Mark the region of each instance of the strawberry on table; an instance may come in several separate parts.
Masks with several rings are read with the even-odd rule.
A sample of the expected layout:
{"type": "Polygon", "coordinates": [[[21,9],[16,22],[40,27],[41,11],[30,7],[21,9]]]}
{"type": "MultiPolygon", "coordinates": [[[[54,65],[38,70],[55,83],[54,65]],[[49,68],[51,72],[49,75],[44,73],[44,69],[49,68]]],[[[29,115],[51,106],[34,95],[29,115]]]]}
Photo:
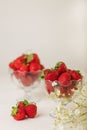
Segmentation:
{"type": "Polygon", "coordinates": [[[24,106],[25,112],[28,118],[34,118],[36,116],[37,112],[37,105],[33,102],[34,103],[29,102],[26,100],[24,100],[24,104],[25,108],[24,106]]]}
{"type": "Polygon", "coordinates": [[[23,120],[27,118],[35,118],[35,117],[37,113],[37,105],[34,103],[29,102],[26,100],[21,100],[23,101],[18,101],[15,107],[14,105],[12,108],[11,115],[14,119],[18,121],[23,120]]]}
{"type": "Polygon", "coordinates": [[[24,101],[20,101],[16,104],[19,109],[24,109],[24,101]]]}
{"type": "Polygon", "coordinates": [[[25,111],[28,117],[30,118],[34,118],[36,116],[37,112],[37,108],[36,104],[31,103],[31,104],[26,105],[25,107],[25,111]]]}
{"type": "Polygon", "coordinates": [[[12,113],[11,114],[15,120],[22,120],[26,118],[25,112],[24,109],[19,108],[16,106],[17,107],[12,107],[12,113]]]}

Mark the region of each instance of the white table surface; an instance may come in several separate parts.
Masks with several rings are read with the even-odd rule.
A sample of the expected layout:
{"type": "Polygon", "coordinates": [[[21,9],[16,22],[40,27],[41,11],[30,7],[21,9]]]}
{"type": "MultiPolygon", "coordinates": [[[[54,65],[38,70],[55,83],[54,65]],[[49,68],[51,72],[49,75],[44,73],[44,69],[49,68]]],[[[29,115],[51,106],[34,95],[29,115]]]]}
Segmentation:
{"type": "MultiPolygon", "coordinates": [[[[43,99],[41,101],[37,102],[38,112],[37,111],[37,116],[35,118],[31,119],[29,118],[21,121],[17,121],[12,118],[11,113],[11,107],[15,105],[19,99],[19,98],[23,96],[24,93],[23,90],[18,89],[16,85],[15,87],[15,84],[13,84],[9,76],[9,75],[5,76],[1,76],[0,83],[0,130],[21,130],[19,129],[24,130],[54,130],[54,121],[55,119],[49,116],[50,110],[54,108],[54,104],[55,105],[53,101],[49,99],[45,93],[45,90],[43,93],[43,99]]],[[[66,130],[62,128],[62,126],[61,124],[61,128],[57,129],[58,130],[66,130]]],[[[77,130],[87,130],[87,129],[84,129],[82,125],[82,128],[77,130]]],[[[76,130],[78,129],[74,129],[72,130],[76,130]]],[[[70,129],[65,129],[68,130],[70,129]]]]}
{"type": "Polygon", "coordinates": [[[11,107],[17,103],[17,99],[22,95],[21,91],[15,87],[15,86],[11,81],[9,76],[2,76],[0,80],[0,130],[20,130],[18,129],[25,130],[53,130],[53,124],[54,120],[49,116],[49,112],[53,106],[53,102],[49,100],[45,95],[44,98],[44,99],[37,103],[38,109],[38,114],[34,119],[30,119],[30,118],[25,120],[19,121],[14,120],[11,116],[11,107]]]}

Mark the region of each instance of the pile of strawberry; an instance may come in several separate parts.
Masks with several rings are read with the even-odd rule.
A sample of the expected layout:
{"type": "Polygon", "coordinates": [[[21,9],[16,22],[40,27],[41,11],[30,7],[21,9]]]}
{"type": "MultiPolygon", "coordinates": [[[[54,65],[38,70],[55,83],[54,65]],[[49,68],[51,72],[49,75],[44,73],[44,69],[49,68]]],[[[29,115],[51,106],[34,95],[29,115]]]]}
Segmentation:
{"type": "Polygon", "coordinates": [[[16,58],[16,59],[9,63],[9,68],[14,71],[12,72],[13,74],[16,78],[16,79],[20,80],[23,85],[26,86],[31,86],[29,85],[33,84],[34,81],[40,76],[41,72],[41,70],[45,67],[41,64],[39,56],[35,53],[31,53],[33,54],[23,54],[20,56],[16,58]]]}
{"type": "Polygon", "coordinates": [[[81,82],[82,78],[82,74],[81,76],[80,71],[69,69],[64,62],[58,62],[55,66],[54,68],[50,69],[45,69],[43,74],[44,80],[45,78],[46,88],[47,91],[50,95],[50,93],[55,91],[55,89],[56,87],[59,91],[59,95],[56,96],[61,97],[69,97],[73,94],[73,90],[74,90],[78,89],[77,85],[80,80],[81,82]]]}
{"type": "Polygon", "coordinates": [[[16,104],[17,105],[12,107],[11,115],[15,120],[20,121],[18,120],[23,120],[27,118],[35,118],[35,117],[37,113],[37,105],[34,103],[30,103],[26,100],[22,101],[20,101],[16,104]]]}

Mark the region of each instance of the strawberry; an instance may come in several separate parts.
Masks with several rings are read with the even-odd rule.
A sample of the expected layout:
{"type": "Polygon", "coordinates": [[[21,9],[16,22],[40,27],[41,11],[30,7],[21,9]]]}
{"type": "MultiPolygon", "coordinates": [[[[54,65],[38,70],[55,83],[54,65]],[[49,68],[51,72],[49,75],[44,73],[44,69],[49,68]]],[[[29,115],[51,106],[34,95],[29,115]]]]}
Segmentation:
{"type": "Polygon", "coordinates": [[[59,74],[60,74],[67,71],[67,67],[64,62],[60,61],[62,62],[58,62],[55,66],[55,70],[56,68],[59,74]]]}
{"type": "Polygon", "coordinates": [[[59,76],[58,81],[61,85],[66,87],[66,86],[70,85],[71,77],[70,73],[66,72],[63,73],[59,76]]]}
{"type": "Polygon", "coordinates": [[[27,56],[26,62],[28,63],[32,63],[32,62],[40,64],[40,60],[39,57],[36,53],[32,53],[28,55],[27,56]]]}
{"type": "Polygon", "coordinates": [[[14,70],[18,70],[20,67],[25,61],[24,57],[26,56],[23,55],[16,58],[16,59],[9,64],[10,65],[8,66],[14,70]]]}
{"type": "Polygon", "coordinates": [[[65,91],[66,87],[59,86],[61,87],[59,87],[60,93],[60,95],[65,94],[65,91]],[[64,90],[64,88],[65,88],[65,89],[64,90]]]}
{"type": "Polygon", "coordinates": [[[40,62],[39,56],[35,53],[31,53],[33,54],[24,54],[18,57],[13,61],[9,63],[9,68],[13,69],[14,71],[18,70],[21,71],[32,72],[36,72],[36,71],[44,69],[44,67],[40,62]]]}
{"type": "Polygon", "coordinates": [[[26,118],[26,115],[24,109],[19,108],[16,106],[17,107],[12,107],[12,110],[11,115],[12,115],[14,119],[20,121],[18,120],[22,120],[26,118]]]}
{"type": "Polygon", "coordinates": [[[30,118],[34,118],[36,116],[37,112],[37,108],[36,104],[31,103],[31,104],[26,105],[25,107],[25,111],[28,117],[30,118]]]}
{"type": "Polygon", "coordinates": [[[47,74],[52,70],[50,69],[46,69],[42,71],[41,76],[42,80],[44,78],[46,74],[47,74]]]}
{"type": "Polygon", "coordinates": [[[41,64],[40,63],[40,68],[41,70],[44,69],[44,66],[41,64]]]}
{"type": "Polygon", "coordinates": [[[20,79],[20,76],[18,71],[14,71],[13,74],[14,75],[16,79],[20,79]]]}
{"type": "Polygon", "coordinates": [[[55,70],[51,70],[50,72],[45,75],[45,80],[49,80],[53,81],[57,80],[58,76],[57,71],[55,70]]]}
{"type": "Polygon", "coordinates": [[[14,61],[9,63],[9,68],[14,69],[12,70],[17,70],[17,69],[14,64],[14,61]]]}
{"type": "Polygon", "coordinates": [[[36,116],[37,112],[37,108],[36,104],[32,103],[30,103],[26,100],[22,100],[24,101],[20,101],[16,104],[17,105],[12,107],[11,115],[16,121],[17,119],[17,121],[26,119],[27,117],[32,118],[34,118],[36,116]]]}
{"type": "Polygon", "coordinates": [[[45,69],[44,72],[45,75],[49,73],[50,71],[51,73],[51,69],[45,69]]]}
{"type": "Polygon", "coordinates": [[[28,55],[27,54],[23,54],[19,57],[22,59],[23,63],[26,63],[27,57],[28,55]]]}
{"type": "Polygon", "coordinates": [[[70,73],[73,80],[78,80],[82,79],[82,75],[77,71],[75,70],[71,70],[70,73]]]}
{"type": "Polygon", "coordinates": [[[41,78],[44,79],[45,75],[49,73],[51,70],[52,69],[44,69],[43,71],[42,69],[41,78]]]}
{"type": "Polygon", "coordinates": [[[26,76],[22,76],[21,79],[22,84],[27,87],[28,86],[32,85],[33,84],[33,80],[31,75],[24,75],[26,76]]]}
{"type": "Polygon", "coordinates": [[[52,82],[47,80],[45,80],[46,88],[46,89],[49,95],[51,92],[54,92],[54,87],[52,86],[52,82]]]}
{"type": "Polygon", "coordinates": [[[40,64],[40,60],[38,55],[35,53],[33,53],[33,60],[30,62],[34,62],[40,64]]]}
{"type": "Polygon", "coordinates": [[[39,70],[41,70],[41,68],[40,64],[33,62],[31,64],[30,62],[30,67],[29,68],[31,73],[33,73],[39,70]]]}
{"type": "Polygon", "coordinates": [[[33,81],[34,81],[38,80],[41,75],[42,72],[40,71],[38,72],[32,73],[32,77],[33,81]]]}
{"type": "Polygon", "coordinates": [[[14,61],[14,65],[17,70],[21,67],[20,66],[24,63],[24,60],[20,57],[19,57],[14,61]]]}
{"type": "Polygon", "coordinates": [[[28,65],[24,64],[22,64],[19,69],[19,70],[23,72],[23,71],[27,72],[29,69],[28,65]]]}
{"type": "Polygon", "coordinates": [[[60,97],[66,97],[64,96],[69,97],[73,94],[73,93],[71,89],[72,88],[60,86],[59,88],[60,92],[60,97]]]}
{"type": "Polygon", "coordinates": [[[17,103],[17,107],[20,109],[24,109],[24,101],[20,101],[17,103]]]}

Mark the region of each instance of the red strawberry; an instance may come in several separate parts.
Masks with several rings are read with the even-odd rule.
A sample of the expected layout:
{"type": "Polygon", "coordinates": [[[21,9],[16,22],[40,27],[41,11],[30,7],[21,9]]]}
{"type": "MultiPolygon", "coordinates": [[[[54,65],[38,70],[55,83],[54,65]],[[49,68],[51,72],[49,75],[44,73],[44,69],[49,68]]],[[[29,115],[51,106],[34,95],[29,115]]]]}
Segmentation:
{"type": "Polygon", "coordinates": [[[52,82],[47,80],[45,81],[46,87],[46,89],[49,95],[51,92],[54,92],[54,87],[52,86],[52,82]]]}
{"type": "Polygon", "coordinates": [[[40,64],[32,62],[31,64],[30,62],[30,68],[29,66],[30,72],[32,72],[33,73],[39,70],[41,70],[41,68],[40,64]]]}
{"type": "Polygon", "coordinates": [[[19,80],[23,79],[24,76],[25,78],[28,72],[24,71],[22,71],[16,70],[18,71],[14,71],[13,74],[15,78],[19,80]]]}
{"type": "Polygon", "coordinates": [[[37,112],[37,108],[36,104],[29,104],[25,106],[25,111],[28,117],[30,118],[34,118],[36,116],[37,112]]]}
{"type": "Polygon", "coordinates": [[[41,70],[44,69],[44,66],[41,64],[40,63],[40,68],[41,70]]]}
{"type": "Polygon", "coordinates": [[[45,69],[44,72],[45,75],[49,73],[50,71],[51,73],[51,69],[45,69]]]}
{"type": "Polygon", "coordinates": [[[56,68],[59,74],[60,74],[67,71],[67,67],[64,62],[60,61],[62,62],[58,62],[55,66],[55,70],[56,68]]]}
{"type": "Polygon", "coordinates": [[[24,109],[24,101],[20,101],[17,103],[17,107],[20,109],[24,109]]]}
{"type": "Polygon", "coordinates": [[[60,97],[69,97],[73,94],[71,88],[67,87],[65,87],[61,86],[60,88],[59,86],[60,92],[60,97]]]}
{"type": "Polygon", "coordinates": [[[53,81],[57,80],[58,76],[57,71],[56,70],[52,70],[52,71],[46,74],[45,76],[45,80],[49,80],[53,81]]]}
{"type": "Polygon", "coordinates": [[[28,54],[27,56],[27,54],[23,54],[19,57],[23,60],[23,63],[26,62],[28,54]]]}
{"type": "Polygon", "coordinates": [[[26,119],[27,117],[32,118],[34,118],[36,116],[37,112],[37,108],[36,104],[32,103],[30,103],[26,100],[22,101],[19,101],[14,108],[13,106],[12,109],[11,114],[14,119],[19,121],[20,120],[26,119]]]}
{"type": "Polygon", "coordinates": [[[17,70],[18,70],[23,63],[24,63],[24,59],[23,59],[20,57],[19,57],[14,61],[14,65],[17,70]]]}
{"type": "Polygon", "coordinates": [[[46,74],[47,74],[52,70],[50,69],[46,69],[42,71],[41,76],[42,80],[44,78],[46,74]]]}
{"type": "Polygon", "coordinates": [[[22,76],[21,79],[22,84],[27,87],[27,86],[31,86],[29,85],[33,84],[33,80],[31,75],[24,75],[26,76],[22,76]]]}
{"type": "Polygon", "coordinates": [[[33,60],[30,62],[34,62],[40,64],[40,60],[38,55],[35,53],[33,53],[33,60]]]}
{"type": "Polygon", "coordinates": [[[70,73],[73,80],[77,80],[82,79],[82,75],[77,71],[75,70],[71,70],[70,73]]]}
{"type": "Polygon", "coordinates": [[[21,74],[20,73],[19,71],[14,71],[13,73],[16,78],[16,79],[20,79],[21,74]]]}
{"type": "Polygon", "coordinates": [[[65,87],[69,85],[71,80],[71,76],[70,73],[66,72],[63,73],[59,76],[58,81],[61,85],[65,86],[65,87]]]}
{"type": "Polygon", "coordinates": [[[9,67],[14,70],[18,70],[17,69],[14,64],[14,61],[9,63],[9,67]]]}
{"type": "Polygon", "coordinates": [[[26,73],[29,69],[28,65],[24,64],[22,64],[19,69],[21,71],[25,71],[26,73]]]}
{"type": "Polygon", "coordinates": [[[60,86],[59,89],[60,91],[60,95],[64,94],[65,92],[66,87],[64,87],[60,86]],[[64,90],[64,88],[65,88],[65,89],[64,90]]]}
{"type": "Polygon", "coordinates": [[[22,120],[26,118],[26,115],[24,109],[23,109],[16,107],[12,107],[12,113],[11,114],[15,120],[22,120]]]}
{"type": "Polygon", "coordinates": [[[38,80],[41,75],[42,72],[40,71],[38,72],[32,73],[32,77],[33,81],[34,81],[38,80]]]}
{"type": "Polygon", "coordinates": [[[18,70],[20,67],[25,61],[25,55],[21,55],[23,56],[18,57],[13,61],[9,64],[9,67],[13,69],[14,70],[18,70]]]}
{"type": "Polygon", "coordinates": [[[32,53],[28,55],[27,56],[27,60],[26,58],[27,63],[32,63],[32,62],[40,64],[40,60],[38,55],[36,53],[32,53]]]}

